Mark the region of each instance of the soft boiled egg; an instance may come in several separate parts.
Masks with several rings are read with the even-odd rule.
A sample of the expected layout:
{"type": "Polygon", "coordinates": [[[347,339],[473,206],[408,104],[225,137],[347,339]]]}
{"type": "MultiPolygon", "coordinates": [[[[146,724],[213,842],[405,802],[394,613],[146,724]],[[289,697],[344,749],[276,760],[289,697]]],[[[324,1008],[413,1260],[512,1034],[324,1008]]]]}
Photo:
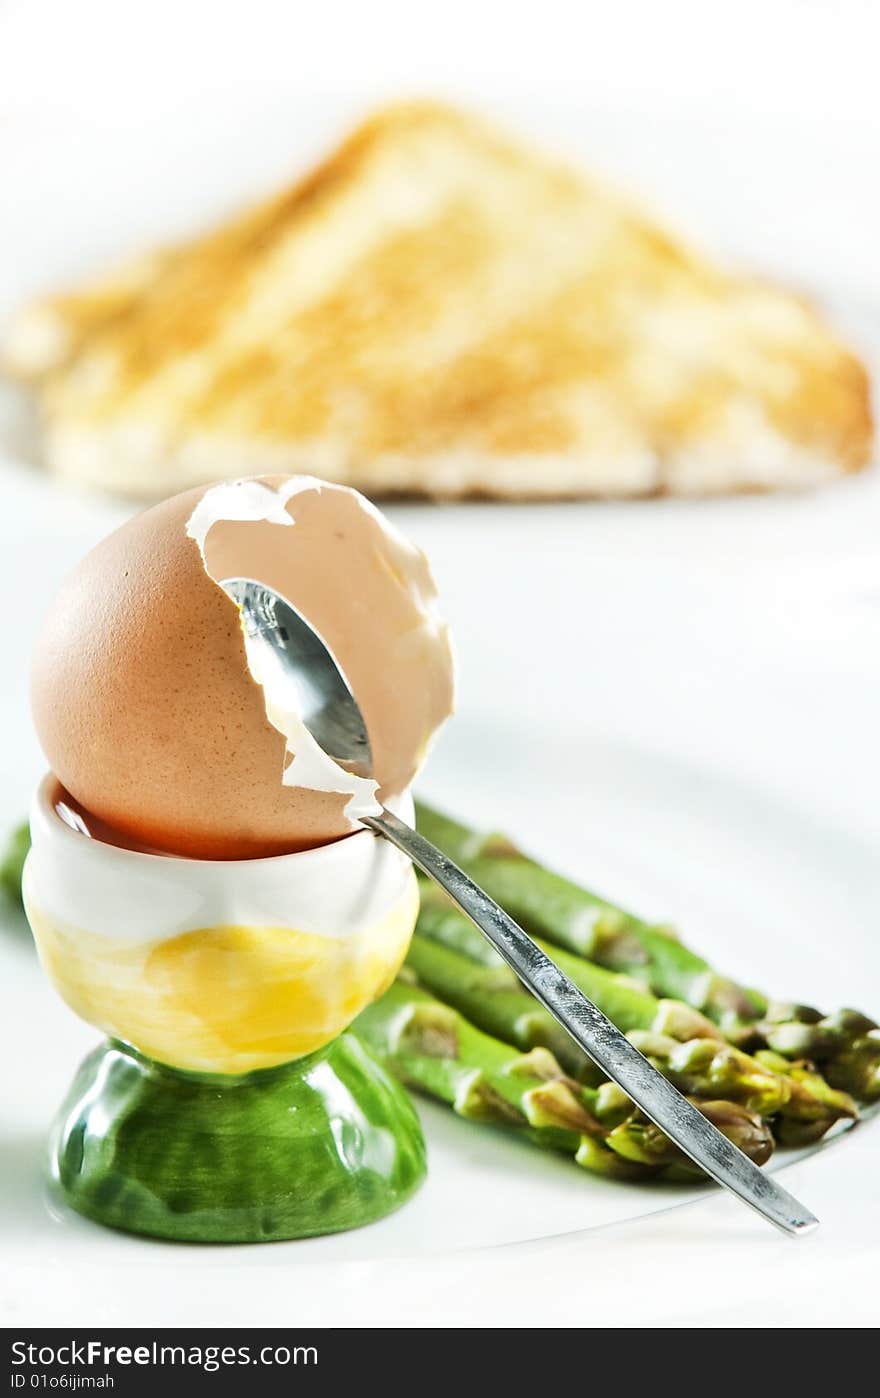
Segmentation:
{"type": "Polygon", "coordinates": [[[435,585],[424,557],[356,491],[303,476],[264,477],[222,483],[180,494],[133,518],[93,549],[63,586],[40,632],[33,665],[32,700],[37,733],[54,773],[79,805],[134,845],[198,859],[250,859],[315,847],[351,833],[362,815],[407,790],[434,735],[453,707],[453,663],[448,631],[438,616],[435,585]],[[317,748],[286,700],[249,654],[238,608],[219,584],[231,575],[253,578],[280,592],[316,630],[334,654],[364,715],[372,749],[375,783],[345,771],[317,748]]]}

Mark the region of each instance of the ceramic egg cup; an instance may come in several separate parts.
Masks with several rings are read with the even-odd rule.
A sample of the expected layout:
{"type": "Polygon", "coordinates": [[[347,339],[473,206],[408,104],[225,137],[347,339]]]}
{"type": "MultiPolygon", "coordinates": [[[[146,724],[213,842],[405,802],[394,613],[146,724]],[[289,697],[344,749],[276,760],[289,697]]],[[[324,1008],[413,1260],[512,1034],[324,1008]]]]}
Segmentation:
{"type": "MultiPolygon", "coordinates": [[[[357,1014],[391,982],[407,950],[418,907],[412,867],[395,848],[365,830],[318,849],[258,860],[214,861],[183,859],[110,845],[72,827],[59,813],[60,787],[50,774],[37,790],[32,812],[32,845],[23,877],[25,905],[45,971],[69,1006],[108,1037],[82,1064],[50,1132],[49,1171],[55,1186],[74,1209],[100,1223],[138,1233],[186,1241],[251,1242],[310,1236],[360,1226],[390,1213],[413,1193],[425,1175],[424,1142],[410,1099],[347,1030],[357,1014]]],[[[399,813],[412,816],[408,797],[399,813]]]]}

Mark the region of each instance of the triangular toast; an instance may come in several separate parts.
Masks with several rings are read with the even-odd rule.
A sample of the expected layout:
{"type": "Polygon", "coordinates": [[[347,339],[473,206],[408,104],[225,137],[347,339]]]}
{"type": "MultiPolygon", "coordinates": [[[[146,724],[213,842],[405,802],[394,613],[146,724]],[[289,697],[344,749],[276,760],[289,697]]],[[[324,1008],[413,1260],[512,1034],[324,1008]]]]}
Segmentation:
{"type": "Polygon", "coordinates": [[[764,283],[728,274],[704,261],[609,190],[443,105],[413,104],[386,109],[365,123],[330,159],[296,186],[199,240],[145,257],[93,285],[24,309],[9,329],[4,356],[11,371],[34,383],[43,416],[47,462],[58,474],[140,497],[163,495],[209,479],[255,472],[305,470],[379,494],[472,495],[531,498],[689,493],[810,486],[867,463],[872,432],[866,375],[861,365],[804,301],[764,283]]]}

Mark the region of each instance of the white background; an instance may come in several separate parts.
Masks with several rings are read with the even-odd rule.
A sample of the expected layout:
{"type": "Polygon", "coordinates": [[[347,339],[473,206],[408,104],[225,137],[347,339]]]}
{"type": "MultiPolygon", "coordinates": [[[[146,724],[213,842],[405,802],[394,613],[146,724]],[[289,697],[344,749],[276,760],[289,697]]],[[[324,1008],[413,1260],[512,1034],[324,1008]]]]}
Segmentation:
{"type": "MultiPolygon", "coordinates": [[[[460,99],[609,174],[722,255],[810,290],[873,359],[880,352],[878,23],[871,0],[589,4],[215,4],[7,3],[0,10],[0,317],[22,298],[144,243],[186,230],[291,176],[373,101],[424,93],[460,99]]],[[[870,873],[880,829],[876,727],[880,703],[880,485],[874,473],[804,499],[550,507],[397,508],[396,517],[431,554],[462,656],[461,718],[434,758],[427,782],[459,804],[497,821],[514,818],[544,853],[574,859],[584,835],[576,827],[578,783],[585,784],[584,817],[609,890],[660,916],[671,914],[744,977],[764,968],[793,996],[839,995],[880,1009],[880,983],[869,923],[880,892],[870,873]],[[517,790],[505,790],[505,740],[517,744],[517,790]],[[545,770],[560,743],[572,758],[545,770]],[[669,802],[668,849],[660,817],[669,802]]],[[[342,1266],[302,1270],[277,1249],[217,1254],[182,1298],[145,1244],[111,1255],[127,1286],[113,1287],[109,1252],[51,1222],[30,1183],[36,1139],[69,1071],[26,1040],[34,1015],[54,1044],[79,1052],[65,1013],[20,959],[5,965],[4,1051],[21,1065],[4,1086],[8,1140],[0,1171],[21,1176],[3,1221],[13,1242],[0,1296],[6,1322],[272,1323],[871,1324],[880,1244],[876,1204],[876,1127],[787,1172],[786,1181],[823,1215],[823,1230],[801,1247],[775,1239],[722,1198],[558,1239],[446,1256],[435,1249],[380,1263],[366,1250],[342,1266]],[[27,1061],[45,1063],[43,1078],[27,1078],[27,1061]]],[[[126,510],[59,492],[25,464],[32,446],[9,399],[0,436],[0,578],[10,617],[2,658],[0,821],[17,819],[42,762],[28,725],[25,683],[30,613],[43,611],[63,571],[126,510]]]]}

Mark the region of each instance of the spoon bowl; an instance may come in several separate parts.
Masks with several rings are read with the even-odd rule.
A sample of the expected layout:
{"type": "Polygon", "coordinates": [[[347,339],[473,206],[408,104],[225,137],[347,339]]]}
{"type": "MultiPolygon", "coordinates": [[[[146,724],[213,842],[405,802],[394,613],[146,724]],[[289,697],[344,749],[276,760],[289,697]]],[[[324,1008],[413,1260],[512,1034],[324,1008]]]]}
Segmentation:
{"type": "Polygon", "coordinates": [[[221,586],[239,606],[246,635],[261,646],[273,669],[281,671],[288,690],[295,694],[299,717],[323,751],[347,771],[366,778],[373,775],[372,753],[366,725],[358,703],[332,651],[316,631],[287,600],[274,590],[254,580],[239,577],[223,579],[221,586]]]}

